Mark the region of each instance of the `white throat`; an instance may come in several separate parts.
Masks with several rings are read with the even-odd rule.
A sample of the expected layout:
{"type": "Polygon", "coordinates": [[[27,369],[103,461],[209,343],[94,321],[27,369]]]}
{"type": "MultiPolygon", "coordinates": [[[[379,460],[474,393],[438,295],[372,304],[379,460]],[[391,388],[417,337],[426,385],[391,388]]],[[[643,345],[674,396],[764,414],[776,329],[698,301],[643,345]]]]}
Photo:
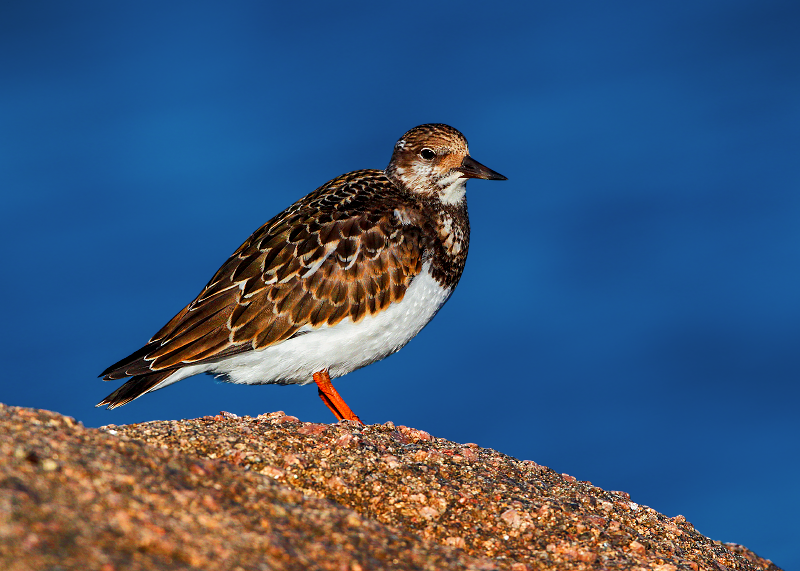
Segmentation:
{"type": "Polygon", "coordinates": [[[463,200],[466,193],[466,185],[467,179],[462,177],[460,172],[456,172],[441,180],[438,184],[440,188],[439,193],[440,199],[443,204],[453,205],[459,203],[463,200]]]}
{"type": "MultiPolygon", "coordinates": [[[[447,205],[453,205],[461,203],[464,199],[466,192],[466,186],[467,178],[463,178],[462,173],[456,171],[443,178],[436,180],[434,187],[441,202],[447,205]]],[[[432,179],[432,173],[429,165],[422,165],[414,164],[410,170],[399,166],[394,170],[394,174],[400,179],[405,186],[414,192],[426,194],[430,192],[432,179]]]]}

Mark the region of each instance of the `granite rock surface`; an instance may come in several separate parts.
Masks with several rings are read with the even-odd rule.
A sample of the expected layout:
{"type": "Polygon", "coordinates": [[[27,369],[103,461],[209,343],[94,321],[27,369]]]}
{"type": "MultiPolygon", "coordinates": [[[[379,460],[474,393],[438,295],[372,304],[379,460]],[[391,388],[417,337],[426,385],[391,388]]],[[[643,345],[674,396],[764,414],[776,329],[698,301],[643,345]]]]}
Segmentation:
{"type": "Polygon", "coordinates": [[[51,412],[0,405],[0,568],[12,571],[55,569],[205,569],[235,570],[330,569],[353,571],[376,569],[484,570],[595,569],[714,570],[779,570],[774,564],[737,545],[720,543],[701,535],[683,516],[669,517],[631,501],[625,492],[606,491],[530,461],[521,461],[473,444],[457,444],[405,426],[305,423],[279,412],[240,418],[228,413],[197,419],[89,429],[70,418],[51,412]]]}

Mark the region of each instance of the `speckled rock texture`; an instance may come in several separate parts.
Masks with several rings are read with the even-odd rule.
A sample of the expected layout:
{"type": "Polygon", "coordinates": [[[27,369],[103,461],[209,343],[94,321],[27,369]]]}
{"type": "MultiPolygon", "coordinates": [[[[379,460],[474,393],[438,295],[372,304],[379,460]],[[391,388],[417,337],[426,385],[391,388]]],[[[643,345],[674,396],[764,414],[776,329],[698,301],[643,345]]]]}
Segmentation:
{"type": "Polygon", "coordinates": [[[51,412],[0,405],[0,569],[12,571],[71,569],[215,569],[234,570],[331,569],[351,571],[375,569],[509,569],[515,571],[540,569],[777,570],[775,565],[740,546],[715,542],[698,533],[681,515],[672,519],[631,501],[625,492],[608,492],[529,461],[520,461],[473,444],[456,444],[415,429],[389,424],[363,427],[346,422],[330,425],[306,423],[280,412],[242,418],[226,413],[200,419],[87,429],[72,419],[51,412]]]}

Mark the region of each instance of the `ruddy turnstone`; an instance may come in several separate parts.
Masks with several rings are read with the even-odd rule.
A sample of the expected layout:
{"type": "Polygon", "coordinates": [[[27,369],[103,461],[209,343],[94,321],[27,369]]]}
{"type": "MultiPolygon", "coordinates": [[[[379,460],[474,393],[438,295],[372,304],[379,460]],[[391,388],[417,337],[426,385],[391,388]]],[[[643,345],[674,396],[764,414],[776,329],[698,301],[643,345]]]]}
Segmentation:
{"type": "Polygon", "coordinates": [[[248,384],[317,384],[320,397],[337,418],[360,422],[329,381],[398,351],[425,327],[451,295],[463,271],[469,243],[469,226],[465,193],[467,178],[507,180],[470,157],[466,139],[458,130],[443,124],[425,124],[410,130],[397,141],[387,170],[358,170],[335,178],[265,223],[223,264],[199,295],[154,335],[145,346],[108,368],[100,375],[105,381],[132,377],[97,405],[115,409],[145,394],[200,373],[209,373],[229,382],[248,384]]]}

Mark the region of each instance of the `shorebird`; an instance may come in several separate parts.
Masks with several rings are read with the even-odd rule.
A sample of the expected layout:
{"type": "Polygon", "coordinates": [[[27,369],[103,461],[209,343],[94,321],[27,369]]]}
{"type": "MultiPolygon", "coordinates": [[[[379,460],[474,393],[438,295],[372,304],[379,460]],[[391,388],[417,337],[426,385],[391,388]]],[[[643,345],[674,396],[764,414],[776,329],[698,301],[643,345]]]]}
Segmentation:
{"type": "Polygon", "coordinates": [[[443,124],[425,124],[412,129],[399,138],[386,171],[361,169],[335,178],[278,214],[253,233],[220,268],[196,298],[167,323],[142,348],[106,369],[100,376],[106,381],[132,377],[98,404],[112,409],[198,373],[210,373],[228,382],[247,384],[306,384],[315,381],[321,399],[339,420],[360,421],[333,386],[330,380],[394,354],[420,332],[450,297],[464,269],[470,237],[465,185],[469,178],[502,180],[507,178],[471,159],[465,137],[458,130],[443,124]]]}

